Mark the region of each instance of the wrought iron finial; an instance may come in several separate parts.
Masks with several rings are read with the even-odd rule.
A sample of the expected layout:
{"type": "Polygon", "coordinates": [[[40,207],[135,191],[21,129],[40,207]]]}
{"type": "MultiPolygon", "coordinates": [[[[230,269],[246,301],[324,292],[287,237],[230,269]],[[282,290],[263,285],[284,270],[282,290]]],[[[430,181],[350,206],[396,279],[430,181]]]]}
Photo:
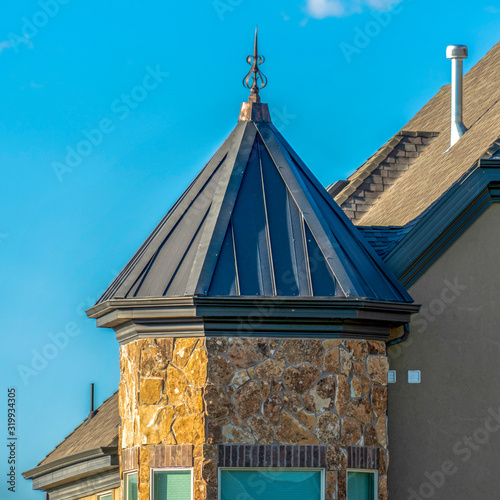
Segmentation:
{"type": "Polygon", "coordinates": [[[257,26],[255,32],[254,51],[253,55],[249,55],[247,58],[247,63],[251,65],[251,69],[243,80],[243,85],[250,89],[249,102],[260,102],[259,90],[263,88],[267,85],[267,79],[264,74],[260,70],[259,65],[265,63],[265,57],[258,54],[258,39],[257,26]]]}

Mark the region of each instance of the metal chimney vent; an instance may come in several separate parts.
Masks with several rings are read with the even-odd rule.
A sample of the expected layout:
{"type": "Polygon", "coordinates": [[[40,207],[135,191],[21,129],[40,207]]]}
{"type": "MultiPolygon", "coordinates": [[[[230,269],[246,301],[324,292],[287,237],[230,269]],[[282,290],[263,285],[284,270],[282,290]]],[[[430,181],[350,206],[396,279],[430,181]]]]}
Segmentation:
{"type": "Polygon", "coordinates": [[[97,410],[94,409],[94,383],[90,383],[90,410],[86,423],[90,422],[91,419],[97,414],[97,410]]]}
{"type": "Polygon", "coordinates": [[[450,148],[454,145],[467,130],[463,122],[463,59],[468,58],[468,48],[464,45],[449,45],[446,51],[446,57],[452,60],[452,72],[451,95],[451,125],[450,148]]]}

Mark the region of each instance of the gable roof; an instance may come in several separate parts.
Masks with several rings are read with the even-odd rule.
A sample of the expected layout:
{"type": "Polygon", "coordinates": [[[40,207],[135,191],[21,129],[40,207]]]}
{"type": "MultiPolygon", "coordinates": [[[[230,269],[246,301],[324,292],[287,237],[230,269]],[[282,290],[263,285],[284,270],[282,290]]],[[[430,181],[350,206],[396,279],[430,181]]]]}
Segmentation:
{"type": "Polygon", "coordinates": [[[195,295],[210,296],[316,297],[363,298],[400,302],[412,302],[411,298],[387,269],[381,260],[271,122],[266,103],[244,103],[238,124],[217,152],[136,253],[99,300],[98,304],[111,299],[191,296],[195,295]]]}
{"type": "MultiPolygon", "coordinates": [[[[482,158],[489,158],[500,149],[500,56],[500,41],[464,76],[464,122],[468,130],[448,152],[450,136],[450,85],[443,87],[408,123],[386,146],[394,145],[400,135],[413,132],[418,136],[423,130],[427,134],[433,134],[433,139],[427,142],[426,147],[417,152],[416,159],[395,181],[376,189],[377,193],[376,200],[373,204],[363,204],[361,210],[357,212],[356,200],[348,199],[349,183],[334,197],[346,211],[356,212],[353,217],[358,225],[403,226],[420,215],[429,207],[482,158]]],[[[368,177],[363,180],[363,190],[368,191],[382,181],[368,177]]],[[[355,172],[352,177],[360,176],[373,161],[373,157],[355,172]]]]}

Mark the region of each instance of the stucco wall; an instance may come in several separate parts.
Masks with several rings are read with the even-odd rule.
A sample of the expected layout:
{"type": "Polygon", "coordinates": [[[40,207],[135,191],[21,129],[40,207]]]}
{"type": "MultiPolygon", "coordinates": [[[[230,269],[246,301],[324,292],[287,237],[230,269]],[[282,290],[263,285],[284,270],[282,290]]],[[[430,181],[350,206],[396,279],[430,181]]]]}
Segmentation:
{"type": "Polygon", "coordinates": [[[397,370],[397,383],[389,385],[389,446],[391,457],[389,472],[389,497],[396,500],[427,498],[443,499],[484,498],[498,498],[500,489],[500,249],[500,204],[492,204],[426,272],[409,290],[415,301],[423,305],[422,312],[413,318],[411,326],[411,341],[389,350],[390,368],[397,370]],[[421,384],[407,384],[407,370],[421,370],[421,384]]]}

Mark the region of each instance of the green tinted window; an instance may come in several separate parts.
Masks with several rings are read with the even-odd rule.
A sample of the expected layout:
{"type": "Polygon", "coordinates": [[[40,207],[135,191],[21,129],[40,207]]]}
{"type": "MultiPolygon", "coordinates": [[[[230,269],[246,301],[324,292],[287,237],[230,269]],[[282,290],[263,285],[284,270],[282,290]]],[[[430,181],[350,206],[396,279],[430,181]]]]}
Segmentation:
{"type": "Polygon", "coordinates": [[[153,472],[153,500],[191,500],[191,485],[192,483],[190,470],[157,470],[153,472]]]}
{"type": "Polygon", "coordinates": [[[98,499],[101,500],[112,500],[112,498],[111,493],[106,493],[108,494],[100,495],[99,494],[98,499]]]}
{"type": "Polygon", "coordinates": [[[130,473],[125,475],[125,500],[137,500],[138,495],[137,490],[137,473],[130,473]]]}
{"type": "Polygon", "coordinates": [[[375,500],[375,474],[370,472],[365,472],[349,471],[347,478],[347,500],[375,500]]]}
{"type": "Polygon", "coordinates": [[[322,474],[320,470],[288,470],[284,471],[260,469],[250,470],[240,469],[242,470],[221,470],[221,500],[321,500],[322,474]]]}

